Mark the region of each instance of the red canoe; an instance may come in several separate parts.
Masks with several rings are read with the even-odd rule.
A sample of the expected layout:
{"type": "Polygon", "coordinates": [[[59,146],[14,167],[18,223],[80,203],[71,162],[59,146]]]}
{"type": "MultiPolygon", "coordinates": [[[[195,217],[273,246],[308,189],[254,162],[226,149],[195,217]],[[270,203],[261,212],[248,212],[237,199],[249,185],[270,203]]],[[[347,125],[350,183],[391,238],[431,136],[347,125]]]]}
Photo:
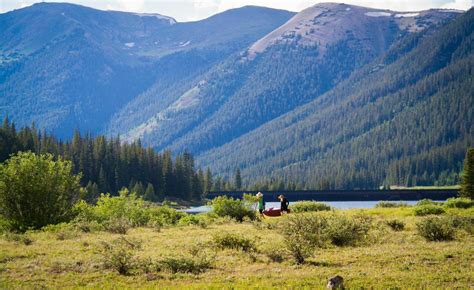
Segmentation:
{"type": "Polygon", "coordinates": [[[277,216],[281,216],[281,212],[280,208],[270,208],[263,211],[263,213],[264,215],[272,217],[277,216]]]}

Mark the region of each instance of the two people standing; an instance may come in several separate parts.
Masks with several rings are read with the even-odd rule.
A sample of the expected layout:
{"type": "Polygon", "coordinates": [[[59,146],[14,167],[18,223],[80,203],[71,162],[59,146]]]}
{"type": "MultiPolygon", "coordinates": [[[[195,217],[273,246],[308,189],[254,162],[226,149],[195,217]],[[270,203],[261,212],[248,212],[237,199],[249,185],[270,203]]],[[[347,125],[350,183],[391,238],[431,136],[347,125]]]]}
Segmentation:
{"type": "MultiPolygon", "coordinates": [[[[281,214],[288,213],[289,211],[289,201],[283,196],[285,195],[279,195],[278,198],[280,201],[280,212],[281,214]]],[[[258,199],[258,210],[260,214],[263,218],[264,215],[265,207],[265,205],[262,192],[258,192],[256,196],[258,199]]]]}

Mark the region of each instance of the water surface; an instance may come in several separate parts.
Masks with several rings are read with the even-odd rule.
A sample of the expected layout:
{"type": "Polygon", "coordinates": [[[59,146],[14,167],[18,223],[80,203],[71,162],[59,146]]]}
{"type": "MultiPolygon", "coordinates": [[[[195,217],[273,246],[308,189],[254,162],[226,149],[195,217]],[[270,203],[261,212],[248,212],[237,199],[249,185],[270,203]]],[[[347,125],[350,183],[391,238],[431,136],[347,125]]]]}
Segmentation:
{"type": "MultiPolygon", "coordinates": [[[[380,201],[321,201],[324,203],[329,205],[334,208],[339,209],[362,209],[373,208],[380,201]]],[[[191,213],[204,213],[210,211],[211,207],[207,205],[203,206],[193,207],[186,210],[186,212],[191,213]]],[[[266,208],[280,208],[280,202],[266,202],[266,208]]],[[[415,205],[418,201],[414,200],[406,201],[393,201],[398,203],[402,202],[408,205],[415,205]]],[[[292,205],[298,202],[290,202],[290,209],[292,205]]],[[[443,201],[438,201],[441,202],[443,201]]]]}

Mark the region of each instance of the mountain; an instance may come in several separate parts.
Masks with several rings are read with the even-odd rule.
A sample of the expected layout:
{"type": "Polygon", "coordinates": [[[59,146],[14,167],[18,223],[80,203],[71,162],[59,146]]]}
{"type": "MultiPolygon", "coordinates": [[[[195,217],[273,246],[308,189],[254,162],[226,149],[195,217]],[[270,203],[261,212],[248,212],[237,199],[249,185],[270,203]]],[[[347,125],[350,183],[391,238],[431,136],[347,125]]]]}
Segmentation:
{"type": "MultiPolygon", "coordinates": [[[[218,62],[239,51],[285,22],[292,16],[292,12],[256,7],[246,7],[225,12],[201,21],[186,23],[178,23],[172,18],[156,14],[140,14],[98,10],[71,4],[40,3],[27,8],[0,14],[0,69],[0,117],[7,115],[20,126],[36,122],[38,127],[45,128],[61,137],[70,137],[74,129],[94,133],[104,132],[112,117],[125,107],[130,108],[140,99],[140,95],[158,89],[162,91],[182,80],[185,87],[185,78],[201,74],[218,62]]],[[[160,103],[159,96],[153,95],[153,101],[160,103]]]]}
{"type": "Polygon", "coordinates": [[[472,105],[473,100],[472,55],[472,12],[436,9],[417,12],[399,12],[333,3],[317,4],[298,13],[252,6],[230,10],[200,21],[181,23],[163,15],[102,11],[70,4],[41,4],[0,15],[0,117],[7,116],[19,126],[33,123],[62,138],[70,138],[75,128],[84,133],[118,135],[123,142],[138,140],[160,151],[170,149],[177,153],[188,151],[194,154],[198,163],[225,177],[231,176],[236,168],[241,169],[244,180],[251,183],[264,179],[303,183],[312,188],[373,188],[385,184],[453,184],[457,182],[465,149],[473,144],[472,105]]]}
{"type": "Polygon", "coordinates": [[[168,91],[164,94],[173,96],[168,104],[153,108],[155,113],[143,122],[136,123],[132,128],[127,128],[131,122],[120,122],[123,126],[113,123],[112,128],[120,127],[115,132],[127,132],[122,136],[129,141],[139,139],[159,150],[169,148],[178,151],[189,150],[196,154],[221,146],[298,107],[314,100],[346,78],[354,71],[381,55],[395,42],[410,35],[441,24],[458,15],[459,13],[434,10],[412,13],[401,13],[342,4],[322,3],[309,8],[297,14],[286,23],[257,41],[239,55],[230,57],[211,69],[204,77],[200,76],[183,89],[183,85],[177,90],[168,91]]]}
{"type": "Polygon", "coordinates": [[[240,168],[245,179],[254,181],[266,176],[273,178],[305,183],[312,188],[373,188],[383,184],[421,185],[438,184],[457,184],[466,148],[474,146],[474,36],[474,8],[439,29],[429,29],[396,42],[385,54],[359,69],[348,78],[318,98],[218,148],[210,150],[200,156],[199,161],[202,166],[211,166],[214,171],[231,174],[235,168],[240,168]]]}

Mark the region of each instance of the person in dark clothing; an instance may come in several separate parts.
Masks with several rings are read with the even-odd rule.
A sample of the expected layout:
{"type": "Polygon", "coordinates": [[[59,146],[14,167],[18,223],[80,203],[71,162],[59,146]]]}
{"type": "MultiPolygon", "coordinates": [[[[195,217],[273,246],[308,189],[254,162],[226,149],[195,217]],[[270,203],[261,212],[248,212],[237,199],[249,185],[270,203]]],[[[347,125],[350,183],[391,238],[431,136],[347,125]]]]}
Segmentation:
{"type": "Polygon", "coordinates": [[[289,211],[289,207],[288,209],[289,203],[289,201],[283,196],[285,195],[279,195],[278,197],[279,201],[280,199],[281,205],[280,209],[282,214],[284,213],[288,213],[289,211]]]}

